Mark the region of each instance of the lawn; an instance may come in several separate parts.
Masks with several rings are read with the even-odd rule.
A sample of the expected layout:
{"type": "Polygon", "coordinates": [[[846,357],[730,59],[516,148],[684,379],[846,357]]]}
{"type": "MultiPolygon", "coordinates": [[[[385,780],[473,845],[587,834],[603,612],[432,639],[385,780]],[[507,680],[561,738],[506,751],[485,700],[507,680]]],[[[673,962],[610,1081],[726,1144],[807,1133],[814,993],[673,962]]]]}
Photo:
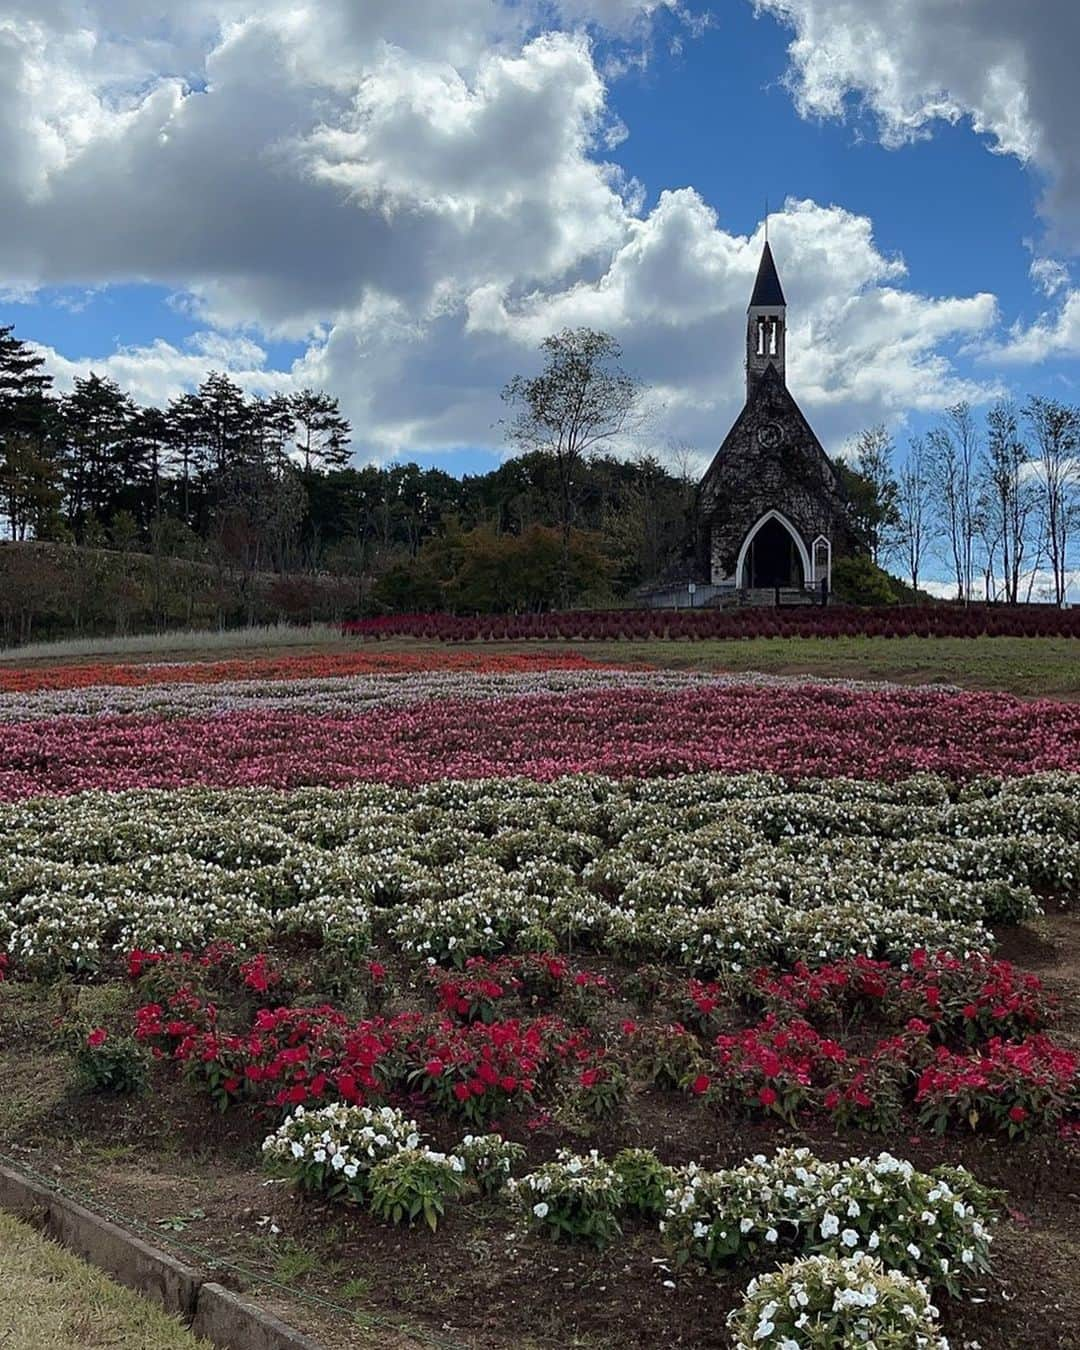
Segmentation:
{"type": "Polygon", "coordinates": [[[186,653],[181,666],[33,664],[0,694],[0,1152],[43,1173],[284,1312],[328,1346],[606,1347],[807,1345],[769,1296],[775,1281],[806,1294],[822,1344],[887,1333],[901,1305],[954,1348],[1053,1350],[1080,1342],[1075,1195],[1080,1188],[1080,703],[953,689],[806,685],[790,678],[712,676],[731,644],[431,645],[383,641],[306,651],[186,653]],[[875,1309],[825,1333],[838,1287],[875,1287],[875,1309]]]}
{"type": "Polygon", "coordinates": [[[720,671],[754,671],[811,677],[898,681],[905,683],[951,683],[966,688],[1010,691],[1020,695],[1073,698],[1080,696],[1080,643],[1070,638],[922,638],[844,637],[840,638],[756,638],[734,641],[662,641],[569,644],[574,650],[598,660],[638,661],[667,668],[720,671]]]}
{"type": "Polygon", "coordinates": [[[0,1304],[0,1343],[8,1350],[85,1350],[89,1347],[122,1347],[126,1350],[209,1350],[208,1343],[196,1339],[153,1304],[117,1284],[16,1220],[0,1211],[0,1285],[4,1292],[0,1304]]]}

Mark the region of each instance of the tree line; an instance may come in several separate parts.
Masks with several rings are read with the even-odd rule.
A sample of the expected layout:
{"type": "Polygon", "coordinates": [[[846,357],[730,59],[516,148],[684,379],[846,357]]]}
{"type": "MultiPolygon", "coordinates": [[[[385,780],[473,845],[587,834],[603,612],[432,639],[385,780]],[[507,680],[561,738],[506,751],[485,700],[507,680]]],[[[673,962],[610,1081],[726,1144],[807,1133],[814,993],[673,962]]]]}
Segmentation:
{"type": "MultiPolygon", "coordinates": [[[[9,327],[0,327],[0,520],[8,540],[182,562],[211,569],[217,591],[255,592],[255,576],[321,574],[355,580],[353,609],[403,608],[529,609],[621,599],[682,556],[693,499],[693,479],[648,454],[625,458],[601,453],[608,428],[579,419],[566,457],[538,441],[528,443],[520,416],[507,431],[522,452],[489,473],[458,477],[411,463],[351,465],[351,429],[335,398],[312,388],[288,396],[248,397],[226,373],[210,372],[199,387],[162,407],[142,406],[114,381],[93,373],[75,380],[70,393],[57,393],[40,354],[9,327]]],[[[613,356],[611,340],[600,336],[586,357],[596,394],[605,379],[602,363],[613,356]]],[[[129,585],[142,586],[145,569],[128,568],[129,585]]],[[[631,388],[616,371],[605,390],[631,388]]],[[[574,356],[562,391],[583,368],[574,356]]],[[[506,391],[511,403],[525,386],[506,391]]]]}
{"type": "Polygon", "coordinates": [[[933,562],[944,568],[953,583],[957,600],[1016,603],[1040,600],[1062,605],[1068,598],[1072,553],[1080,523],[1080,408],[1054,399],[1034,396],[1021,406],[1006,399],[993,404],[981,420],[966,401],[953,405],[929,431],[910,440],[903,463],[896,465],[896,446],[882,425],[863,432],[855,443],[853,463],[865,487],[865,530],[874,561],[892,565],[917,589],[933,562]]]}

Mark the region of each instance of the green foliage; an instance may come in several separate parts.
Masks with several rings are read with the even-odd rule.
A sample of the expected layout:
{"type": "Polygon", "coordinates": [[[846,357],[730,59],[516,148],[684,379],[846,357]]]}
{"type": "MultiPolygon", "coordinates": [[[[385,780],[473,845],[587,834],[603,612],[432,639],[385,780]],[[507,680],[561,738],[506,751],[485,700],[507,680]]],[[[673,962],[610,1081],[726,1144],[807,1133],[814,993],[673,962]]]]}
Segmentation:
{"type": "Polygon", "coordinates": [[[148,1061],[145,1052],[130,1036],[113,1036],[105,1034],[100,1028],[89,1033],[82,1045],[75,1051],[75,1066],[80,1087],[87,1092],[114,1095],[134,1095],[144,1091],[148,1083],[148,1061]]]}
{"type": "Polygon", "coordinates": [[[667,1210],[666,1193],[675,1186],[678,1174],[675,1169],[660,1162],[653,1150],[640,1148],[626,1148],[617,1153],[613,1160],[613,1166],[623,1186],[625,1206],[648,1218],[658,1218],[667,1210]]]}
{"type": "Polygon", "coordinates": [[[512,1197],[534,1228],[551,1237],[581,1241],[602,1249],[621,1234],[619,1215],[625,1200],[623,1183],[614,1167],[592,1150],[588,1155],[578,1156],[561,1149],[555,1159],[511,1185],[512,1197]]]}
{"type": "Polygon", "coordinates": [[[393,1224],[408,1222],[410,1226],[420,1219],[434,1232],[445,1212],[446,1201],[459,1196],[462,1190],[465,1164],[461,1158],[442,1154],[425,1148],[414,1148],[404,1150],[372,1168],[370,1176],[370,1209],[375,1216],[393,1224]]]}
{"type": "Polygon", "coordinates": [[[526,1151],[522,1145],[504,1139],[499,1133],[478,1136],[468,1135],[454,1148],[454,1155],[464,1161],[466,1174],[487,1195],[495,1194],[505,1188],[511,1177],[513,1165],[524,1157],[526,1151]]]}
{"type": "Polygon", "coordinates": [[[832,574],[833,596],[844,603],[869,606],[897,604],[894,579],[865,555],[838,559],[833,563],[832,574]]]}

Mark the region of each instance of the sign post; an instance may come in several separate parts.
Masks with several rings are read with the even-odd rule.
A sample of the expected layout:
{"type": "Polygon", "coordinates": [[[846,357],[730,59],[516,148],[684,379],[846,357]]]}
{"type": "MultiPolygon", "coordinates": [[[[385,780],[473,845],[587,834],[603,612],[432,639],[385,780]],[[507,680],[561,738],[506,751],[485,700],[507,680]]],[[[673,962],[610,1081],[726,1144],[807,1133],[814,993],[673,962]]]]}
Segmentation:
{"type": "Polygon", "coordinates": [[[695,603],[696,588],[696,583],[691,580],[688,584],[689,607],[693,607],[695,603]]]}

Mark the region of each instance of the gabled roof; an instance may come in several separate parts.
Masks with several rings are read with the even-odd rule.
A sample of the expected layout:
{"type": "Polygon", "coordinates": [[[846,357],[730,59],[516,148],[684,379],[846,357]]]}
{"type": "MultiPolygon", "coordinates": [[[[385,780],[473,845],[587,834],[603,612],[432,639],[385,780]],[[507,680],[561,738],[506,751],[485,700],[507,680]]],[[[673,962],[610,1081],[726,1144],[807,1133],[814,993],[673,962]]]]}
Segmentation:
{"type": "Polygon", "coordinates": [[[775,418],[781,411],[792,417],[803,430],[799,445],[801,450],[824,461],[834,490],[839,490],[839,475],[794,397],[784,383],[774,364],[769,364],[762,374],[701,480],[698,489],[701,498],[707,498],[733,461],[729,461],[729,451],[738,440],[742,428],[747,419],[760,417],[775,418]],[[758,403],[766,403],[766,411],[759,412],[758,403]]]}
{"type": "Polygon", "coordinates": [[[771,250],[770,244],[766,241],[757,274],[753,293],[748,308],[785,306],[786,302],[771,250]]]}

